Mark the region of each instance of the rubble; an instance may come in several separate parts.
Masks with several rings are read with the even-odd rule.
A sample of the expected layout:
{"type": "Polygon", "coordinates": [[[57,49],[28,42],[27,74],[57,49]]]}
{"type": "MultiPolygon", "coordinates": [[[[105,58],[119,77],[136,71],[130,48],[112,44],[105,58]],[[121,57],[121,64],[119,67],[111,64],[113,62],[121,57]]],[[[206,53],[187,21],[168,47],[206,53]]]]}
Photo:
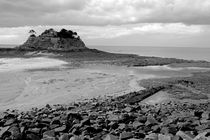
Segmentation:
{"type": "Polygon", "coordinates": [[[22,112],[11,110],[7,110],[1,115],[0,122],[0,140],[24,140],[22,139],[31,140],[201,140],[210,140],[210,129],[209,106],[210,102],[200,104],[184,103],[180,103],[172,102],[153,105],[148,105],[139,103],[131,104],[126,104],[122,102],[116,101],[113,99],[96,99],[77,103],[74,105],[48,105],[40,109],[34,108],[28,111],[22,112]]]}

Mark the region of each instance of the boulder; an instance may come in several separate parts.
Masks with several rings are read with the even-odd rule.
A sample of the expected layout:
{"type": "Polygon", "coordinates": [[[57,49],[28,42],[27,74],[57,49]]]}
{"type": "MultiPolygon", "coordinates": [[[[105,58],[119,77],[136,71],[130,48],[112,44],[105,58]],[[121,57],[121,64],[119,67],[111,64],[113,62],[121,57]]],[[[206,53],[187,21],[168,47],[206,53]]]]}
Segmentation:
{"type": "Polygon", "coordinates": [[[208,111],[206,111],[202,113],[202,119],[207,120],[209,120],[210,118],[210,112],[208,111]]]}
{"type": "Polygon", "coordinates": [[[43,134],[43,137],[55,137],[55,131],[53,130],[47,130],[49,131],[45,131],[43,134]]]}
{"type": "Polygon", "coordinates": [[[206,131],[204,132],[199,134],[192,140],[209,140],[210,138],[210,131],[206,131]]]}
{"type": "Polygon", "coordinates": [[[168,135],[158,134],[158,140],[171,140],[171,136],[168,135]]]}
{"type": "Polygon", "coordinates": [[[0,139],[6,131],[11,127],[9,126],[5,126],[7,127],[0,128],[0,139]]]}
{"type": "Polygon", "coordinates": [[[144,124],[142,123],[141,123],[138,121],[134,121],[133,124],[133,128],[136,129],[144,124]]]}
{"type": "Polygon", "coordinates": [[[122,140],[126,140],[133,137],[133,133],[131,132],[123,132],[121,134],[120,132],[120,136],[119,139],[122,140]]]}
{"type": "Polygon", "coordinates": [[[187,140],[193,140],[193,137],[187,134],[182,131],[178,131],[176,134],[176,135],[181,137],[182,139],[187,140]]]}
{"type": "Polygon", "coordinates": [[[66,130],[66,126],[64,125],[59,127],[58,127],[53,130],[56,132],[64,132],[62,131],[66,130]]]}
{"type": "Polygon", "coordinates": [[[8,126],[16,122],[16,119],[14,118],[13,118],[6,120],[6,122],[4,124],[4,126],[8,126]]]}
{"type": "Polygon", "coordinates": [[[158,140],[158,135],[156,133],[152,133],[148,135],[146,135],[145,139],[148,140],[146,139],[151,140],[158,140]]]}
{"type": "Polygon", "coordinates": [[[30,133],[31,134],[27,134],[26,137],[27,140],[41,140],[37,135],[30,133]]]}
{"type": "Polygon", "coordinates": [[[8,131],[9,133],[10,131],[12,139],[17,140],[18,140],[22,139],[22,135],[19,127],[15,126],[13,126],[9,128],[8,131]]]}
{"type": "Polygon", "coordinates": [[[83,140],[81,137],[77,136],[73,136],[68,140],[83,140]]]}
{"type": "Polygon", "coordinates": [[[67,134],[62,134],[59,138],[59,140],[69,140],[69,135],[67,134]]]}
{"type": "Polygon", "coordinates": [[[111,134],[110,134],[106,135],[106,137],[102,140],[119,140],[118,137],[115,136],[111,134]]]}
{"type": "Polygon", "coordinates": [[[158,124],[158,122],[152,115],[148,115],[147,118],[147,120],[145,124],[145,125],[149,126],[147,125],[153,125],[158,124]]]}

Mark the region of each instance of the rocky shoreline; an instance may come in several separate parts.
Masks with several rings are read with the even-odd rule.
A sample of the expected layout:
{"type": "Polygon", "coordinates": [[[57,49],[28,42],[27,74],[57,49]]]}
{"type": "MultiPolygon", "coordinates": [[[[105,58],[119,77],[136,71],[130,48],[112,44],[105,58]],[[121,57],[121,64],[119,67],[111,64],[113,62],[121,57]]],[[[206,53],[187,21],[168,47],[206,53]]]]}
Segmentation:
{"type": "MultiPolygon", "coordinates": [[[[142,104],[141,101],[150,96],[162,90],[168,91],[172,91],[180,97],[180,92],[185,94],[181,97],[185,99],[186,90],[190,99],[193,92],[198,100],[197,93],[198,90],[206,94],[201,97],[206,99],[209,89],[210,78],[208,73],[203,75],[199,74],[194,79],[176,80],[174,82],[166,81],[161,82],[153,80],[153,82],[149,81],[149,84],[145,83],[145,90],[130,93],[116,98],[112,97],[104,98],[94,98],[86,101],[74,103],[67,105],[60,105],[62,104],[52,105],[47,104],[44,108],[33,108],[30,110],[22,112],[17,110],[7,110],[0,114],[0,140],[210,140],[210,102],[205,102],[197,104],[187,102],[171,101],[160,103],[154,105],[142,104]]],[[[180,59],[170,58],[150,57],[127,54],[115,54],[87,48],[79,37],[75,32],[64,30],[57,32],[50,29],[38,36],[32,34],[26,42],[17,48],[1,48],[0,53],[1,57],[19,57],[24,58],[37,57],[36,54],[45,53],[53,53],[51,57],[61,59],[67,62],[71,61],[72,65],[93,64],[105,64],[123,66],[152,66],[157,65],[180,64],[197,66],[203,65],[210,68],[210,63],[205,61],[193,61],[180,59]],[[30,53],[33,55],[28,55],[30,53]]]]}
{"type": "MultiPolygon", "coordinates": [[[[198,73],[191,77],[172,80],[174,78],[167,79],[162,82],[158,79],[144,83],[145,90],[134,92],[115,98],[111,97],[106,99],[93,99],[68,105],[46,105],[46,107],[40,108],[33,108],[28,111],[21,112],[17,110],[7,110],[0,115],[0,140],[58,140],[127,140],[202,140],[206,140],[210,139],[210,102],[195,104],[187,102],[175,102],[170,101],[153,105],[142,104],[141,101],[146,98],[162,90],[171,90],[178,85],[180,85],[193,89],[200,90],[207,95],[208,93],[209,78],[208,73],[198,73]]],[[[184,90],[179,92],[186,93],[184,90]]]]}
{"type": "Polygon", "coordinates": [[[138,102],[131,104],[127,104],[111,97],[106,99],[92,99],[88,101],[81,102],[68,105],[46,105],[46,107],[40,108],[32,108],[31,110],[24,112],[19,112],[16,110],[8,110],[1,114],[0,119],[0,139],[7,140],[52,140],[108,140],[151,140],[210,140],[210,102],[199,104],[195,104],[176,102],[170,102],[153,105],[142,104],[138,102]]]}

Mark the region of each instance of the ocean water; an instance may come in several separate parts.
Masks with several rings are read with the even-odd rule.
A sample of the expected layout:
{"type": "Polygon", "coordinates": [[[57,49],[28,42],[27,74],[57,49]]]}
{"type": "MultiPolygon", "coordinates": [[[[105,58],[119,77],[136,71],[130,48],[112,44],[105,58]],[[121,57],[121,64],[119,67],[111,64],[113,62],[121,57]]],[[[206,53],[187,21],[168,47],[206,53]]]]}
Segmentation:
{"type": "Polygon", "coordinates": [[[208,48],[199,48],[181,47],[152,47],[134,46],[87,46],[91,48],[96,48],[102,50],[110,52],[123,53],[128,53],[137,54],[143,56],[154,56],[161,57],[174,58],[178,58],[192,60],[203,60],[210,61],[210,47],[208,48]]]}
{"type": "MultiPolygon", "coordinates": [[[[208,48],[203,48],[177,47],[163,47],[139,46],[102,46],[104,45],[98,46],[100,45],[96,46],[87,45],[87,47],[92,48],[99,49],[105,51],[119,53],[128,53],[137,54],[143,56],[155,56],[159,57],[176,58],[192,60],[203,60],[210,61],[210,47],[208,48]]],[[[7,48],[11,48],[16,46],[18,45],[1,45],[0,43],[0,48],[5,47],[7,48]]]]}

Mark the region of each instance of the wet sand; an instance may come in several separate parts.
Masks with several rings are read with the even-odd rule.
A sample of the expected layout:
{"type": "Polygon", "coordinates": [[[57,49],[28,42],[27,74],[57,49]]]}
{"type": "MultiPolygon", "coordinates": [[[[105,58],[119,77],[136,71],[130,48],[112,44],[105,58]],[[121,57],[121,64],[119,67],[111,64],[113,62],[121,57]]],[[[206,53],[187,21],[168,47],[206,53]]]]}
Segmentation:
{"type": "MultiPolygon", "coordinates": [[[[104,65],[87,65],[82,68],[70,68],[67,66],[65,66],[65,62],[61,63],[57,60],[51,60],[51,63],[47,63],[49,59],[46,59],[46,63],[44,58],[36,58],[36,61],[27,59],[23,61],[15,67],[14,63],[20,62],[12,59],[12,63],[4,64],[0,73],[0,95],[1,97],[0,102],[1,110],[6,110],[4,109],[11,108],[26,109],[37,106],[43,106],[47,104],[68,103],[75,101],[82,100],[95,97],[115,96],[142,89],[137,82],[140,78],[133,73],[133,70],[125,67],[114,66],[104,65]],[[10,71],[5,70],[5,65],[9,65],[10,71]],[[43,64],[42,67],[38,64],[38,59],[43,64]],[[34,67],[29,67],[29,66],[30,61],[34,67]],[[38,67],[34,66],[37,65],[38,67]]],[[[149,78],[151,75],[146,75],[142,78],[149,78]]]]}
{"type": "Polygon", "coordinates": [[[115,66],[98,64],[84,65],[83,67],[75,68],[69,67],[71,62],[65,62],[60,60],[48,58],[38,57],[37,58],[20,60],[20,58],[16,59],[3,59],[0,69],[0,110],[11,109],[28,109],[32,107],[39,107],[43,106],[47,104],[66,104],[71,102],[84,100],[89,98],[98,97],[116,96],[128,93],[132,91],[138,91],[144,88],[137,83],[143,79],[153,78],[160,77],[183,76],[189,76],[191,72],[202,71],[207,71],[204,69],[197,68],[172,69],[167,66],[145,67],[139,67],[135,68],[133,67],[115,66]]]}

